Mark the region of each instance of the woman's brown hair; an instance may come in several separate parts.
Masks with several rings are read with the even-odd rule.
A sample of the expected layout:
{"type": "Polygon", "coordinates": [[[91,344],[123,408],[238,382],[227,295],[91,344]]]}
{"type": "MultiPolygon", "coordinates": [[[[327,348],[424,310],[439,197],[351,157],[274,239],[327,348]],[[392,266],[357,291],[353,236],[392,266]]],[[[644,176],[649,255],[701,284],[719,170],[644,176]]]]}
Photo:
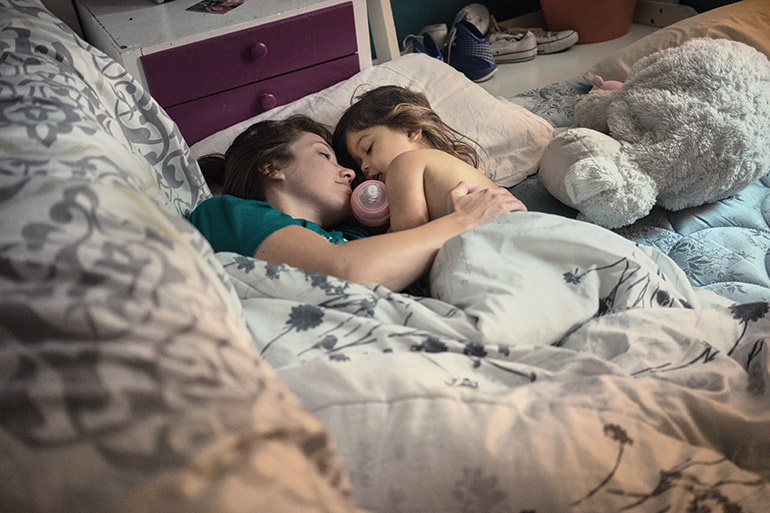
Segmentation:
{"type": "Polygon", "coordinates": [[[255,123],[238,135],[224,154],[211,154],[201,157],[198,162],[207,183],[215,194],[227,194],[246,199],[265,200],[264,184],[267,176],[263,171],[266,167],[280,169],[291,163],[294,157],[289,146],[307,132],[317,134],[329,143],[331,139],[330,131],[323,125],[304,115],[297,115],[281,120],[271,120],[255,123]]]}

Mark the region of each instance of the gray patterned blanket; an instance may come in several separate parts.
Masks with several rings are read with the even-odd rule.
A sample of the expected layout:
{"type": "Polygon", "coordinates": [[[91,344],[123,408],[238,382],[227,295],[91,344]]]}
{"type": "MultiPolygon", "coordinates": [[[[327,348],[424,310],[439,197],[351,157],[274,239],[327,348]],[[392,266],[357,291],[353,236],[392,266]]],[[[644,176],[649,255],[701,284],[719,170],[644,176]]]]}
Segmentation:
{"type": "Polygon", "coordinates": [[[217,255],[234,282],[261,354],[331,432],[351,475],[358,504],[374,511],[501,511],[708,511],[707,504],[742,511],[759,511],[770,502],[770,411],[768,407],[770,314],[767,302],[736,304],[706,290],[692,288],[682,271],[665,255],[590,224],[545,214],[516,213],[450,240],[441,250],[431,273],[431,299],[395,294],[381,287],[356,285],[227,253],[217,255]]]}
{"type": "Polygon", "coordinates": [[[0,0],[0,455],[0,512],[255,512],[353,512],[348,481],[322,425],[301,408],[297,400],[258,356],[240,315],[240,304],[206,241],[182,216],[210,193],[175,124],[121,66],[80,39],[36,0],[0,0]]]}
{"type": "Polygon", "coordinates": [[[518,511],[760,511],[770,500],[770,409],[768,401],[770,315],[767,302],[733,303],[694,287],[667,257],[587,224],[539,214],[516,214],[452,240],[442,251],[433,272],[434,298],[419,298],[227,254],[216,255],[183,216],[209,193],[175,125],[122,67],[78,38],[35,0],[0,0],[0,453],[0,512],[116,511],[330,513],[359,511],[353,503],[381,512],[508,513],[518,511]]]}

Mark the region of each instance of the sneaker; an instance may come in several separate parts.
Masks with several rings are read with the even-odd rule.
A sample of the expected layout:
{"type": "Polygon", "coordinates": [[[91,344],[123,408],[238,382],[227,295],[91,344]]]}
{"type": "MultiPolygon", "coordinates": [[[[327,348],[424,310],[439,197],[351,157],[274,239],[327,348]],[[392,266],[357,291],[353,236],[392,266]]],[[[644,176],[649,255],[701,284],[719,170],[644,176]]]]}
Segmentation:
{"type": "Polygon", "coordinates": [[[525,34],[530,31],[534,36],[537,46],[537,54],[547,54],[559,52],[565,50],[578,42],[579,37],[577,32],[573,30],[553,31],[547,31],[541,28],[526,28],[512,27],[498,23],[494,16],[490,17],[488,38],[497,33],[508,34],[525,34]]]}
{"type": "Polygon", "coordinates": [[[576,44],[579,40],[579,36],[577,32],[573,30],[551,31],[540,30],[534,32],[535,38],[537,42],[537,54],[549,54],[559,52],[567,49],[576,44]]]}
{"type": "Polygon", "coordinates": [[[489,28],[491,16],[487,7],[479,3],[473,3],[462,8],[455,17],[454,24],[456,24],[462,21],[466,21],[474,25],[481,34],[486,34],[489,28]]]}
{"type": "Polygon", "coordinates": [[[437,23],[439,24],[434,24],[424,27],[420,32],[420,34],[429,34],[435,41],[439,48],[441,48],[445,45],[448,33],[447,25],[444,23],[437,23]]]}
{"type": "Polygon", "coordinates": [[[410,35],[407,36],[402,43],[403,51],[402,53],[422,53],[438,59],[441,61],[445,61],[440,47],[438,44],[430,34],[426,32],[422,36],[410,35]]]}
{"type": "Polygon", "coordinates": [[[497,66],[489,44],[482,34],[475,25],[463,19],[454,25],[448,39],[446,51],[446,59],[449,64],[466,75],[471,80],[475,82],[481,82],[489,79],[497,72],[497,66]]]}
{"type": "Polygon", "coordinates": [[[528,61],[535,58],[539,50],[535,35],[529,31],[525,33],[510,34],[501,32],[492,32],[487,37],[491,49],[496,63],[512,63],[528,61]]]}

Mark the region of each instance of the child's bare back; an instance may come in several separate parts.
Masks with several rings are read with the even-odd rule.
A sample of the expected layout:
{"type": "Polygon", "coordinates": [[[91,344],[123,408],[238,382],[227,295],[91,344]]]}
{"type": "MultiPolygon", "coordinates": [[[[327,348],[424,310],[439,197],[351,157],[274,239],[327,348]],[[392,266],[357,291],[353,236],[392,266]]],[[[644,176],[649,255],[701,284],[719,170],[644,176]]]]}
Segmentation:
{"type": "Polygon", "coordinates": [[[459,159],[441,150],[433,149],[420,149],[406,152],[393,159],[387,171],[385,179],[388,194],[391,216],[390,231],[398,231],[415,227],[450,213],[450,207],[447,202],[448,193],[461,181],[476,183],[478,190],[497,187],[491,180],[475,168],[459,159]]]}

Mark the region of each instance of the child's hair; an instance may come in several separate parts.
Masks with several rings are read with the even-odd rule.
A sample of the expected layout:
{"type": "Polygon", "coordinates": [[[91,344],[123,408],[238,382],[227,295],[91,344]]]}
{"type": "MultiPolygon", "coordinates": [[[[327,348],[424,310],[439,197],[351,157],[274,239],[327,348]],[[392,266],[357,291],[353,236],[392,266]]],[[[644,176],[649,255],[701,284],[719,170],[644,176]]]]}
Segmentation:
{"type": "Polygon", "coordinates": [[[421,130],[423,136],[432,147],[446,152],[476,167],[480,166],[480,157],[475,147],[476,143],[447,125],[431,107],[425,95],[399,86],[389,85],[375,88],[360,95],[355,102],[344,112],[335,129],[332,140],[332,144],[340,164],[353,169],[358,168],[346,148],[346,134],[351,131],[358,131],[377,125],[382,125],[409,133],[415,130],[421,130]]]}
{"type": "Polygon", "coordinates": [[[270,164],[276,169],[280,169],[291,163],[294,158],[289,146],[307,132],[319,135],[327,142],[331,141],[330,131],[323,125],[304,115],[296,115],[283,120],[271,120],[255,123],[238,135],[224,154],[211,154],[201,157],[198,162],[207,183],[214,194],[227,194],[246,199],[265,200],[264,185],[267,175],[259,170],[264,166],[270,164]]]}

